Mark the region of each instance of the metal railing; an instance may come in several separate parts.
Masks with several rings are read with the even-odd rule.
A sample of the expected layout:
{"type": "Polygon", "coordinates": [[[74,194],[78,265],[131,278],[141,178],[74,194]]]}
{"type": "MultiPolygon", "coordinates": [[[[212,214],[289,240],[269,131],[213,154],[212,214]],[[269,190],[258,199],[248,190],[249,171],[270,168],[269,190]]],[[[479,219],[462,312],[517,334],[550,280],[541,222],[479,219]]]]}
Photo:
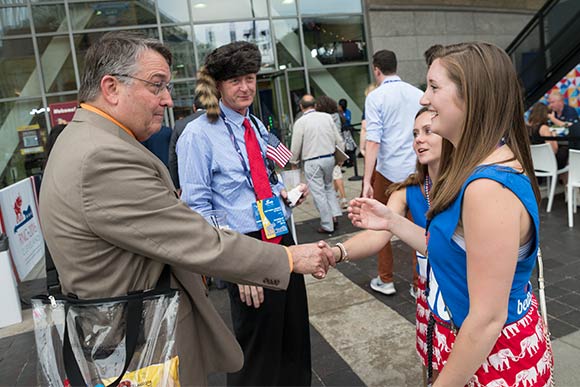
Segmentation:
{"type": "Polygon", "coordinates": [[[526,107],[529,107],[539,99],[556,83],[580,62],[580,24],[577,20],[580,16],[580,1],[570,0],[549,0],[530,21],[506,49],[512,60],[521,79],[525,94],[526,107]]]}

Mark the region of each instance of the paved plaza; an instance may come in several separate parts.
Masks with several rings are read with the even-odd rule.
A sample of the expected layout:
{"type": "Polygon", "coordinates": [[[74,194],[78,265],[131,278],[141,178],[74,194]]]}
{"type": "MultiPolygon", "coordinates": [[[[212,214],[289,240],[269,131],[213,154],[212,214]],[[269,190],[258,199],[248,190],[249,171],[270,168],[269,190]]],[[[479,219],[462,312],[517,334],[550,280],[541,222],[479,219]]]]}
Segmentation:
{"type": "MultiPolygon", "coordinates": [[[[422,375],[415,349],[415,304],[408,291],[412,277],[411,250],[400,241],[393,241],[395,260],[395,283],[398,293],[390,297],[370,290],[369,282],[376,274],[376,257],[342,264],[330,271],[326,279],[319,281],[307,277],[310,316],[313,376],[312,386],[419,386],[422,382],[422,375]]],[[[544,258],[547,304],[556,363],[556,386],[580,386],[576,373],[580,362],[580,213],[575,214],[575,228],[568,228],[566,207],[562,193],[555,197],[552,213],[545,213],[546,200],[542,200],[541,217],[541,242],[544,258]]],[[[0,386],[36,386],[36,351],[32,329],[30,309],[24,309],[24,323],[0,329],[0,386]]],[[[318,226],[318,214],[310,197],[302,206],[296,209],[294,215],[299,243],[318,241],[322,235],[315,233],[318,226]]],[[[211,289],[210,296],[221,315],[231,326],[227,290],[211,289]]],[[[328,240],[333,243],[347,239],[357,231],[343,215],[338,230],[328,240]]],[[[361,181],[348,181],[353,174],[353,168],[348,168],[344,176],[348,198],[359,196],[361,181]]],[[[24,301],[32,294],[42,292],[44,283],[42,279],[23,284],[20,288],[24,301]]],[[[210,385],[225,386],[225,374],[215,374],[210,377],[210,385]]],[[[359,172],[363,163],[359,158],[359,172]]]]}

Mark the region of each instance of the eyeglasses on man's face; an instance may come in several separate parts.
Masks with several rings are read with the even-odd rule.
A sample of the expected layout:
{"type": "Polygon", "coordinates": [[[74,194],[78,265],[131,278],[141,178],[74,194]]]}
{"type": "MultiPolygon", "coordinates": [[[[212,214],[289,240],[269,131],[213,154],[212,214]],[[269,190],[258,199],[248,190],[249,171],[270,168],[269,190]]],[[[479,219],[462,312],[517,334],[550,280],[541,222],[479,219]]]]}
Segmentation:
{"type": "Polygon", "coordinates": [[[154,86],[156,88],[154,94],[154,95],[158,95],[165,90],[166,90],[171,94],[174,87],[174,83],[162,81],[158,82],[153,82],[143,79],[127,74],[123,74],[115,73],[110,76],[128,78],[138,80],[150,85],[154,86]]]}

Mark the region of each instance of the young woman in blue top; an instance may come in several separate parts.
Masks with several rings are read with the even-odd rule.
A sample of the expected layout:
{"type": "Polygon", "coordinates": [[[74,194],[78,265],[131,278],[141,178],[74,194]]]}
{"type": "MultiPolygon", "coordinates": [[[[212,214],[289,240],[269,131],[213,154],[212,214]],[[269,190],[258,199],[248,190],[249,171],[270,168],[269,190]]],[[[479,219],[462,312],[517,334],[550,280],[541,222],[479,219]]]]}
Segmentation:
{"type": "Polygon", "coordinates": [[[357,199],[353,204],[350,216],[354,224],[365,228],[389,230],[420,251],[426,251],[429,263],[428,300],[433,320],[430,329],[430,349],[433,367],[441,372],[431,380],[434,386],[492,385],[499,386],[543,386],[552,384],[552,353],[529,281],[536,261],[539,242],[539,223],[538,204],[540,196],[532,165],[520,86],[511,60],[503,50],[488,43],[463,43],[440,48],[435,54],[427,75],[428,89],[420,102],[432,112],[432,130],[444,138],[439,178],[432,191],[426,247],[424,234],[417,227],[378,203],[368,199],[357,199]]]}
{"type": "MultiPolygon", "coordinates": [[[[442,138],[431,131],[431,114],[427,108],[422,108],[416,115],[413,131],[414,140],[413,147],[417,156],[417,163],[416,172],[401,183],[388,187],[391,192],[387,207],[397,214],[404,216],[410,210],[414,223],[424,229],[426,225],[426,214],[429,208],[428,203],[428,193],[433,182],[437,179],[441,154],[442,138]]],[[[376,255],[392,237],[392,233],[384,230],[379,231],[369,230],[358,234],[345,242],[341,247],[333,247],[334,256],[337,262],[343,259],[345,251],[348,259],[354,260],[376,255]]],[[[425,256],[417,251],[418,282],[416,292],[413,292],[416,297],[416,307],[417,333],[416,348],[424,366],[427,364],[426,331],[429,315],[429,310],[425,293],[427,266],[425,256]]]]}

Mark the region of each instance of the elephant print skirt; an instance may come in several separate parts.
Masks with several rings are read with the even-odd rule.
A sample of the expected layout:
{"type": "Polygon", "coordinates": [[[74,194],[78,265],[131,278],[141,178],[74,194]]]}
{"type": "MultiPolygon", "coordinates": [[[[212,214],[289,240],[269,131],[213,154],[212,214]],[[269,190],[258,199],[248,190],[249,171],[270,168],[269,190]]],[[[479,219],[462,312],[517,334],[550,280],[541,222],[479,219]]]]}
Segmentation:
{"type": "Polygon", "coordinates": [[[427,342],[426,338],[427,334],[427,326],[429,319],[430,311],[425,293],[426,285],[426,278],[422,276],[419,276],[417,289],[416,310],[416,349],[421,361],[422,365],[426,366],[428,361],[427,358],[427,342]]]}
{"type": "MultiPolygon", "coordinates": [[[[528,313],[518,321],[505,326],[486,360],[471,379],[467,386],[490,386],[536,387],[551,386],[553,382],[552,368],[553,362],[553,356],[550,343],[547,337],[544,324],[538,312],[538,303],[534,295],[528,313]]],[[[433,369],[442,370],[451,351],[455,338],[455,332],[439,324],[435,324],[433,343],[433,369]]]]}

